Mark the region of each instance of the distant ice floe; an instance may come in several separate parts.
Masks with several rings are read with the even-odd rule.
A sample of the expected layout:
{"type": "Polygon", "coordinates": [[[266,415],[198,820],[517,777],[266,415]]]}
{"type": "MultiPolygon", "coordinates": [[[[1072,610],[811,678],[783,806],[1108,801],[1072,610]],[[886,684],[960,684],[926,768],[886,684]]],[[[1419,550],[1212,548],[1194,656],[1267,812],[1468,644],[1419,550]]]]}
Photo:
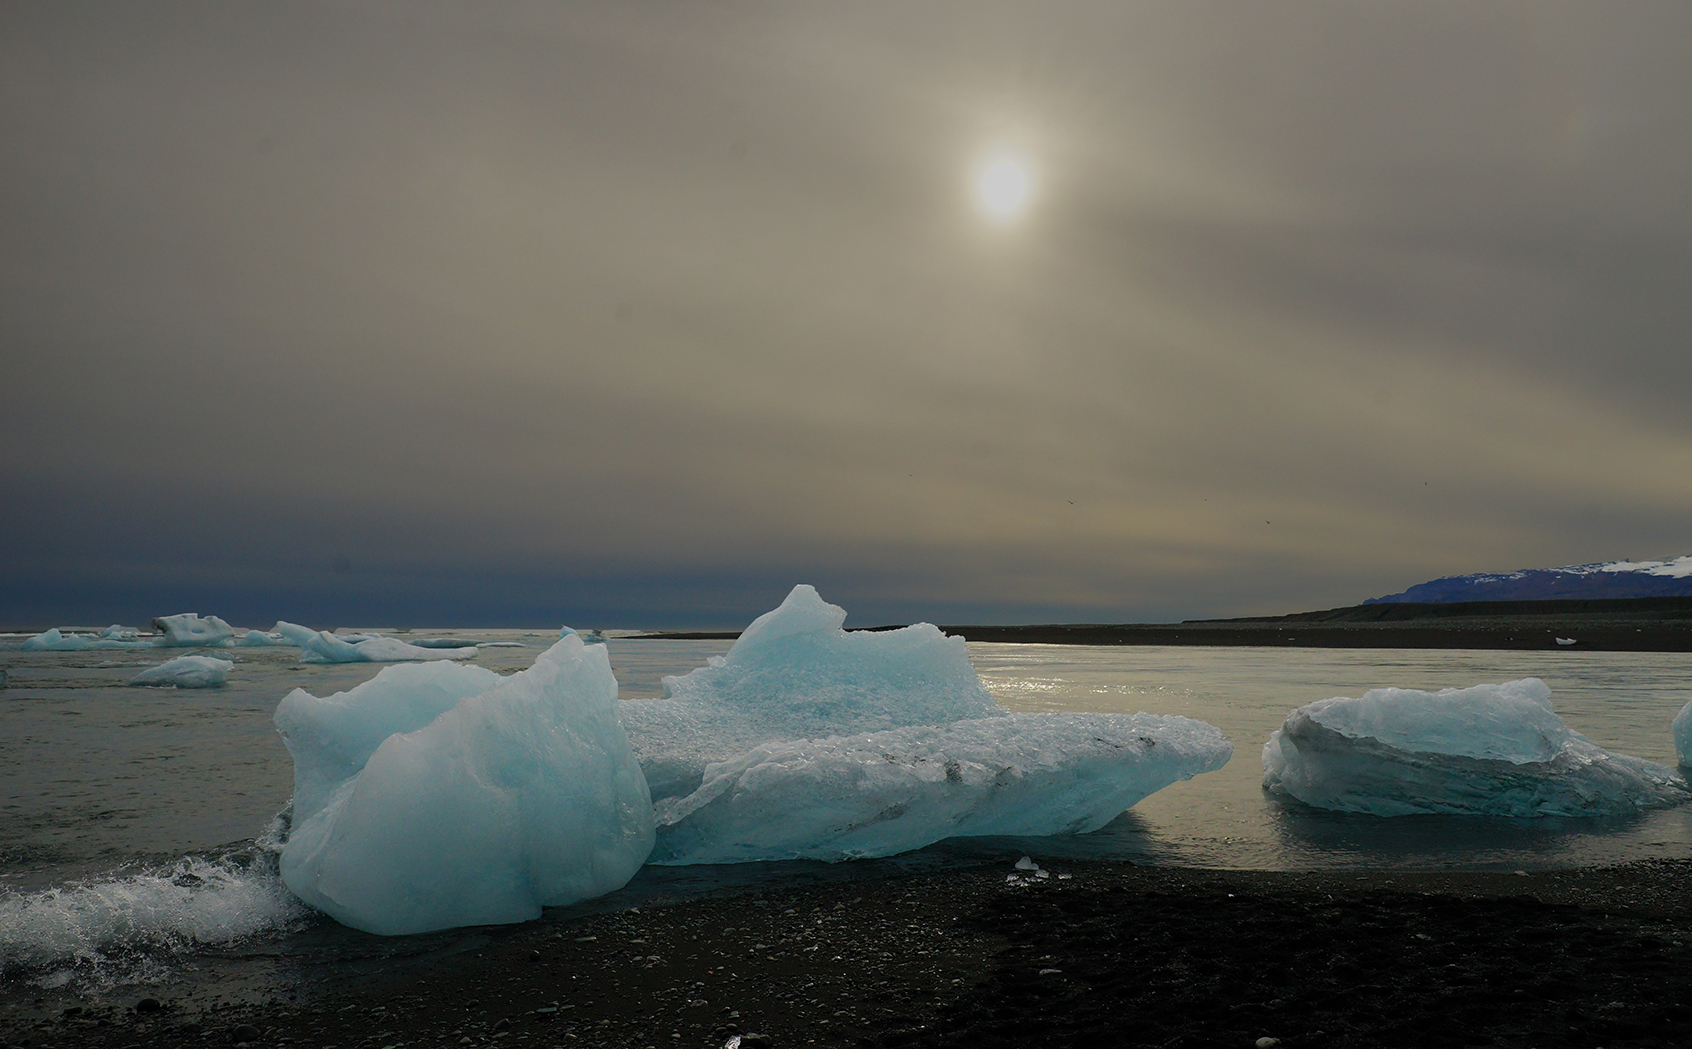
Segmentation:
{"type": "Polygon", "coordinates": [[[20,642],[18,648],[24,651],[84,651],[98,649],[150,648],[154,646],[153,640],[139,640],[132,637],[108,636],[109,628],[100,634],[68,632],[60,628],[52,628],[20,642]]]}
{"type": "Polygon", "coordinates": [[[1098,828],[1155,790],[1225,765],[1233,748],[1217,728],[1185,718],[1110,714],[1009,714],[986,693],[969,662],[965,642],[925,623],[895,631],[846,633],[845,612],[802,584],[777,609],[755,620],[726,656],[681,677],[665,679],[667,699],[624,702],[620,711],[655,796],[658,832],[653,862],[684,864],[803,858],[835,860],[895,854],[961,835],[1082,833],[1098,828]]]}
{"type": "Polygon", "coordinates": [[[569,636],[539,656],[530,669],[505,678],[481,668],[443,663],[392,666],[348,692],[320,699],[297,689],[281,702],[275,720],[295,760],[294,826],[281,857],[281,878],[297,896],[351,927],[386,935],[533,919],[545,905],[561,905],[613,891],[627,882],[651,851],[654,834],[650,795],[617,716],[616,685],[605,650],[569,636]]]}
{"type": "Polygon", "coordinates": [[[1027,713],[842,737],[769,743],[707,769],[703,785],[687,797],[666,799],[656,805],[659,838],[651,862],[669,864],[722,863],[795,858],[835,860],[891,855],[955,836],[1079,834],[1097,830],[1145,797],[1173,783],[1224,766],[1233,750],[1218,728],[1192,719],[1144,714],[1027,713]]]}
{"type": "Polygon", "coordinates": [[[277,622],[273,631],[302,650],[304,663],[398,662],[421,660],[456,660],[473,658],[478,650],[473,646],[453,648],[432,648],[416,646],[393,638],[370,635],[337,635],[286,622],[277,622]]]}
{"type": "Polygon", "coordinates": [[[129,683],[133,686],[152,686],[186,688],[206,688],[223,686],[234,665],[232,661],[197,655],[184,655],[169,660],[162,664],[142,670],[129,683]]]}
{"type": "Polygon", "coordinates": [[[293,643],[279,633],[250,629],[243,634],[235,641],[236,645],[244,647],[292,647],[293,643]]]}
{"type": "Polygon", "coordinates": [[[1336,697],[1295,709],[1263,747],[1264,789],[1321,808],[1389,816],[1436,813],[1521,817],[1554,816],[1617,816],[1678,804],[1691,798],[1686,782],[1673,770],[1653,762],[1607,751],[1567,727],[1552,709],[1550,689],[1538,678],[1430,692],[1392,688],[1371,690],[1359,698],[1336,697]]]}
{"type": "Polygon", "coordinates": [[[224,645],[230,643],[235,633],[234,628],[217,616],[202,617],[193,612],[155,618],[152,625],[162,636],[153,643],[158,647],[207,647],[224,645]]]}

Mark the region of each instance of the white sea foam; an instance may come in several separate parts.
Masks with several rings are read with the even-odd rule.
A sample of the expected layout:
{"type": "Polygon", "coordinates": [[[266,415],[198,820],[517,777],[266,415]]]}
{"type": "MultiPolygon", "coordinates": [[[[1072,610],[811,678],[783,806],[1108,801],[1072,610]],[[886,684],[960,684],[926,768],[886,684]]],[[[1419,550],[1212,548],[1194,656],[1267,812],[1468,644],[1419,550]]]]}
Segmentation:
{"type": "Polygon", "coordinates": [[[280,820],[265,839],[246,852],[213,857],[191,855],[166,866],[30,892],[0,894],[0,984],[21,978],[42,986],[60,986],[75,977],[125,983],[158,970],[146,963],[160,953],[176,954],[290,928],[304,922],[310,911],[284,888],[276,869],[274,836],[280,820]]]}

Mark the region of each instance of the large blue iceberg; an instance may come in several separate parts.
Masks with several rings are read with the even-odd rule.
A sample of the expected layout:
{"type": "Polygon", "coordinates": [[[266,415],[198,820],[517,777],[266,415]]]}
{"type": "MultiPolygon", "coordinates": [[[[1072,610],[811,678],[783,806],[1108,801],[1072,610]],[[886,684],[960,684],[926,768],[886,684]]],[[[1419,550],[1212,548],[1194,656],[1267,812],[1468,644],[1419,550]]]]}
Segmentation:
{"type": "Polygon", "coordinates": [[[387,935],[533,919],[545,905],[562,905],[614,891],[646,861],[655,837],[648,790],[617,717],[616,684],[604,649],[567,636],[538,657],[531,669],[505,678],[479,667],[437,663],[391,666],[350,691],[321,699],[297,689],[281,702],[274,718],[296,762],[293,825],[280,859],[283,882],[301,899],[352,927],[387,935]]]}
{"type": "Polygon", "coordinates": [[[1264,789],[1321,808],[1389,816],[1434,813],[1522,817],[1555,816],[1618,816],[1678,804],[1692,797],[1683,778],[1663,765],[1606,750],[1566,726],[1552,709],[1550,689],[1538,678],[1431,692],[1394,688],[1372,689],[1359,698],[1338,697],[1312,703],[1292,711],[1263,747],[1264,789]]]}
{"type": "Polygon", "coordinates": [[[802,858],[835,860],[896,854],[954,836],[998,834],[1048,835],[1094,831],[1155,790],[1225,765],[1233,747],[1215,727],[1184,718],[1113,714],[1011,714],[992,700],[970,665],[965,642],[925,623],[890,632],[844,632],[845,612],[803,584],[745,631],[726,656],[683,676],[665,679],[667,699],[624,702],[621,713],[656,800],[658,835],[653,861],[672,865],[802,858]]]}

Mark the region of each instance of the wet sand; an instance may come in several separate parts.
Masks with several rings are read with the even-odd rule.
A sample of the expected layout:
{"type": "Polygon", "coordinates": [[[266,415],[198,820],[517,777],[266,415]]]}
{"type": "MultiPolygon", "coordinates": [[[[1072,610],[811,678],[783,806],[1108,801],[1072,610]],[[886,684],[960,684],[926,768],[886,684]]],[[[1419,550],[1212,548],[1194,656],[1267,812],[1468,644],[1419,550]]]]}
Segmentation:
{"type": "Polygon", "coordinates": [[[223,1007],[161,987],[68,1015],[11,987],[0,1036],[9,1045],[127,1047],[231,1045],[306,1047],[720,1047],[733,1035],[762,1034],[773,1046],[1253,1046],[1270,1037],[1281,1046],[1660,1046],[1688,1044],[1692,1023],[1692,862],[1673,861],[1563,872],[1449,873],[1204,871],[1083,862],[1049,864],[1045,877],[1016,871],[1009,856],[995,864],[893,877],[792,885],[593,914],[559,913],[527,925],[469,930],[433,939],[424,953],[396,939],[391,960],[302,972],[268,1002],[223,1007]],[[157,997],[158,1009],[135,1010],[142,994],[157,997]]]}

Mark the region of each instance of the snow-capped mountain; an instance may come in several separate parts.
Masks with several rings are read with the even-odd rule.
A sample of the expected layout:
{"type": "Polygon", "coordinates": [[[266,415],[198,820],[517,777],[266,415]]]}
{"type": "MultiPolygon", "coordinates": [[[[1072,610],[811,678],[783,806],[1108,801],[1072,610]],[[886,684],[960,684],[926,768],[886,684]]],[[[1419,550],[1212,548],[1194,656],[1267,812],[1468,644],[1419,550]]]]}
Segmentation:
{"type": "Polygon", "coordinates": [[[1692,596],[1692,554],[1658,561],[1619,561],[1540,569],[1531,569],[1502,574],[1484,573],[1441,578],[1413,586],[1402,592],[1368,600],[1364,604],[1410,602],[1440,603],[1482,601],[1504,601],[1692,596]]]}

